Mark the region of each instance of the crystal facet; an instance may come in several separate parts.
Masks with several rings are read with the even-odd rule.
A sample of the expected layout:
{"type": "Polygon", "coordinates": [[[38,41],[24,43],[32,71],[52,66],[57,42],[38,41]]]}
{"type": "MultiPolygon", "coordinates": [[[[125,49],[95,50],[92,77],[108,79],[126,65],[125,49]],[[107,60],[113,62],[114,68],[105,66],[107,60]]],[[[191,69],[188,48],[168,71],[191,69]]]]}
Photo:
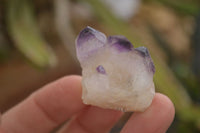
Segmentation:
{"type": "Polygon", "coordinates": [[[144,111],[148,107],[149,107],[155,94],[155,92],[153,80],[153,76],[155,72],[155,68],[147,48],[143,47],[134,48],[132,44],[125,37],[121,36],[109,36],[108,38],[102,33],[90,27],[86,27],[86,28],[82,30],[77,38],[76,42],[76,46],[77,56],[82,68],[82,77],[83,75],[82,83],[83,91],[82,98],[84,103],[97,106],[104,108],[115,109],[126,111],[144,111]]]}

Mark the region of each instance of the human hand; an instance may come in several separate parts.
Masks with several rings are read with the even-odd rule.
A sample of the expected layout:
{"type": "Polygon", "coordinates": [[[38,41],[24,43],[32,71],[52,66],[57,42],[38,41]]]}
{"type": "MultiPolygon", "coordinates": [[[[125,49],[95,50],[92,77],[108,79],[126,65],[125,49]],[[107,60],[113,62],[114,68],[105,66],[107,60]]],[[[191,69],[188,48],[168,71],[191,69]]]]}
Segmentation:
{"type": "MultiPolygon", "coordinates": [[[[81,77],[77,76],[68,76],[49,84],[41,89],[35,92],[31,95],[25,100],[14,107],[2,115],[0,130],[0,133],[49,133],[54,129],[67,120],[70,119],[70,121],[61,128],[58,132],[61,133],[107,133],[119,119],[123,113],[119,111],[107,109],[104,109],[93,106],[83,105],[81,98],[81,77]]],[[[121,133],[164,133],[168,128],[172,122],[174,117],[174,107],[171,101],[165,96],[161,94],[157,93],[155,96],[151,105],[145,112],[141,113],[133,113],[133,114],[123,128],[121,133]]]]}

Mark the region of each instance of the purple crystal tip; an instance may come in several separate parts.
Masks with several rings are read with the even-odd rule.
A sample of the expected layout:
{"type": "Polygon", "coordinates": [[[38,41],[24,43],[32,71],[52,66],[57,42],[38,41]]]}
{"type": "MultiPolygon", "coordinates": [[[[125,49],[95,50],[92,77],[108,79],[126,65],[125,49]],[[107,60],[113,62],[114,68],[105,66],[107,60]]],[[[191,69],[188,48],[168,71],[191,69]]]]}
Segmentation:
{"type": "Polygon", "coordinates": [[[88,26],[82,30],[79,35],[77,41],[77,45],[80,45],[84,43],[82,42],[89,40],[93,35],[94,37],[94,32],[96,31],[92,28],[88,26]]]}
{"type": "Polygon", "coordinates": [[[146,47],[142,46],[142,47],[135,48],[136,52],[137,51],[144,57],[150,56],[148,49],[146,47]]]}
{"type": "Polygon", "coordinates": [[[79,60],[84,60],[89,57],[94,53],[100,48],[104,46],[105,45],[107,40],[106,36],[102,33],[88,26],[82,30],[79,34],[76,40],[76,48],[77,56],[79,60]]]}
{"type": "Polygon", "coordinates": [[[137,50],[139,54],[143,57],[147,59],[147,61],[146,61],[148,65],[150,72],[151,70],[154,74],[155,72],[155,67],[150,55],[150,54],[147,48],[143,46],[141,47],[135,48],[136,52],[137,50]]]}
{"type": "Polygon", "coordinates": [[[125,51],[131,51],[133,49],[133,45],[131,43],[126,37],[122,36],[109,36],[108,39],[108,43],[117,48],[120,52],[125,51]]]}

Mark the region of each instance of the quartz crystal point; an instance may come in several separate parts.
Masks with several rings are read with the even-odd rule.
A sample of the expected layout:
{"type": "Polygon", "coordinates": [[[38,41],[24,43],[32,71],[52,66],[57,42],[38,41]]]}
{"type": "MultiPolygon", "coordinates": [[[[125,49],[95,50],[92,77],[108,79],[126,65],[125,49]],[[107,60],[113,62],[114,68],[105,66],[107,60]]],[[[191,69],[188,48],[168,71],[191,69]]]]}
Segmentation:
{"type": "Polygon", "coordinates": [[[153,77],[155,70],[154,65],[151,58],[147,48],[143,47],[134,48],[132,44],[123,36],[111,36],[107,37],[102,33],[90,27],[86,27],[86,28],[82,30],[77,38],[76,42],[76,46],[77,56],[82,68],[82,77],[83,75],[82,84],[83,90],[82,95],[83,103],[98,106],[103,108],[116,109],[124,111],[144,111],[148,107],[149,107],[155,94],[154,84],[153,81],[153,77]]]}

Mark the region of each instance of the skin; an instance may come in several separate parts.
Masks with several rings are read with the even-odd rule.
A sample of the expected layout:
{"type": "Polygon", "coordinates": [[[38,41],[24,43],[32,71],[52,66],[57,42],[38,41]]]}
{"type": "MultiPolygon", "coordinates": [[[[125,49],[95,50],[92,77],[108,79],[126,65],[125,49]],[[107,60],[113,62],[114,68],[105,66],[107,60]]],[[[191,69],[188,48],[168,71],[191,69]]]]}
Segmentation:
{"type": "MultiPolygon", "coordinates": [[[[48,133],[54,129],[67,120],[69,120],[68,124],[64,124],[58,133],[107,133],[119,119],[123,113],[119,111],[107,109],[103,109],[98,107],[85,105],[82,103],[81,96],[81,76],[67,76],[45,86],[32,94],[26,99],[2,115],[1,118],[0,133],[48,133]]],[[[173,105],[169,98],[162,94],[156,92],[156,94],[151,105],[145,112],[141,113],[133,113],[133,114],[123,128],[121,133],[165,133],[174,119],[175,110],[173,105]]]]}

